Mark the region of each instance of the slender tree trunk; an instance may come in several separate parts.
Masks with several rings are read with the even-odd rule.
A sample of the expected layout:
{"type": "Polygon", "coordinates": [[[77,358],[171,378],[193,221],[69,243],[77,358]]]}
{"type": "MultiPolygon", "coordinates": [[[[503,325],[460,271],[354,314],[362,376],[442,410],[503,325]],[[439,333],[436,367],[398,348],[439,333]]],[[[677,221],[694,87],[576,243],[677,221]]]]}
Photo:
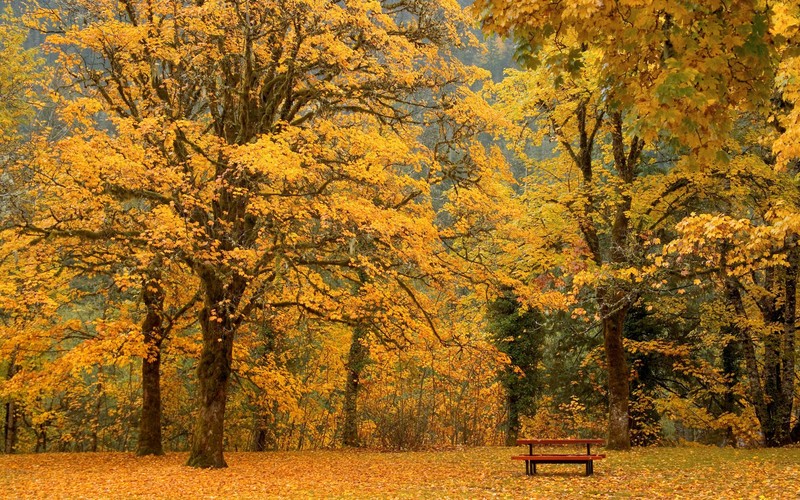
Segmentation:
{"type": "Polygon", "coordinates": [[[160,383],[160,349],[154,348],[142,362],[142,378],[143,400],[139,431],[140,430],[136,454],[139,456],[164,454],[162,442],[161,424],[162,414],[160,383]]]}
{"type": "Polygon", "coordinates": [[[253,440],[252,444],[251,451],[258,452],[262,452],[268,449],[267,429],[262,426],[258,426],[254,429],[253,436],[253,440]]]}
{"type": "MultiPolygon", "coordinates": [[[[4,436],[4,453],[11,454],[15,452],[18,439],[18,424],[19,410],[18,405],[12,397],[5,405],[4,436]]],[[[6,378],[9,380],[17,373],[18,368],[15,362],[15,353],[12,353],[11,359],[9,365],[6,378]]]]}
{"type": "MultiPolygon", "coordinates": [[[[740,406],[734,391],[734,387],[738,384],[740,375],[739,371],[738,362],[741,358],[739,343],[737,340],[731,340],[725,346],[722,351],[722,367],[726,382],[726,393],[723,401],[722,412],[730,414],[740,414],[740,406]]],[[[726,431],[725,441],[731,443],[735,448],[736,442],[733,427],[729,425],[726,431]]]]}
{"type": "Polygon", "coordinates": [[[256,416],[255,426],[253,432],[253,437],[251,451],[260,452],[277,449],[277,437],[275,432],[274,425],[262,416],[256,416]]]}
{"type": "MultiPolygon", "coordinates": [[[[788,444],[793,441],[791,423],[795,393],[796,340],[797,331],[796,327],[797,317],[797,279],[800,272],[800,248],[794,246],[789,252],[788,256],[789,266],[786,270],[786,277],[784,285],[785,298],[783,319],[784,323],[781,359],[781,394],[782,406],[780,410],[781,444],[788,444]]],[[[793,236],[787,243],[791,245],[797,245],[797,238],[793,236]]]]}
{"type": "MultiPolygon", "coordinates": [[[[608,377],[609,412],[608,449],[629,450],[631,446],[629,401],[630,389],[630,374],[623,343],[625,321],[633,299],[625,289],[623,284],[613,285],[613,289],[600,289],[599,294],[608,377]]],[[[612,130],[611,134],[614,163],[619,178],[628,187],[620,192],[621,202],[617,205],[615,216],[611,231],[610,261],[617,265],[629,265],[631,254],[635,249],[630,240],[630,226],[629,215],[632,205],[631,188],[637,176],[637,167],[645,142],[637,136],[632,137],[626,151],[622,112],[615,112],[610,115],[612,130]]]]}
{"type": "Polygon", "coordinates": [[[360,379],[368,358],[369,352],[366,342],[366,329],[357,326],[353,331],[349,353],[345,368],[347,376],[345,385],[343,411],[344,415],[343,434],[343,446],[360,447],[358,432],[358,395],[360,387],[360,379]]]}
{"type": "MultiPolygon", "coordinates": [[[[783,384],[787,382],[781,378],[781,342],[787,331],[794,333],[794,300],[790,300],[783,306],[790,308],[781,312],[780,317],[784,329],[782,335],[771,331],[764,340],[763,371],[759,369],[759,361],[757,356],[755,343],[750,332],[745,328],[736,328],[742,349],[748,382],[748,398],[754,408],[764,439],[764,444],[771,447],[786,444],[791,440],[790,422],[792,403],[784,400],[784,391],[783,384]],[[785,313],[793,318],[791,327],[785,323],[785,313]]],[[[729,278],[726,282],[726,292],[729,302],[733,305],[737,315],[744,317],[746,313],[739,288],[729,278]]],[[[774,312],[762,303],[760,307],[768,324],[779,318],[769,313],[774,312]]]]}
{"type": "Polygon", "coordinates": [[[143,300],[146,307],[146,316],[142,325],[142,332],[147,354],[142,361],[142,406],[136,455],[140,456],[164,454],[162,442],[161,425],[162,413],[160,381],[161,346],[164,338],[163,312],[164,300],[164,293],[157,275],[145,281],[143,288],[143,300]]]}
{"type": "MultiPolygon", "coordinates": [[[[771,447],[783,446],[793,441],[791,423],[795,391],[796,323],[797,277],[800,270],[800,250],[795,246],[795,237],[788,237],[785,245],[790,248],[787,258],[789,265],[785,270],[767,269],[763,287],[773,293],[756,301],[767,325],[780,327],[767,332],[763,339],[764,354],[760,369],[752,333],[740,327],[738,333],[741,341],[750,390],[748,396],[753,405],[761,427],[765,445],[771,447]]],[[[746,313],[741,294],[736,283],[731,279],[726,279],[726,295],[738,315],[744,317],[746,313]]]]}
{"type": "Polygon", "coordinates": [[[515,446],[519,435],[520,425],[520,417],[519,398],[515,391],[509,390],[507,399],[508,409],[508,416],[505,442],[506,446],[515,446]]]}
{"type": "Polygon", "coordinates": [[[264,408],[257,408],[254,410],[253,425],[253,431],[251,451],[257,452],[261,452],[269,450],[276,450],[278,447],[278,438],[276,430],[276,425],[277,403],[272,403],[271,414],[265,413],[264,408]]]}
{"type": "Polygon", "coordinates": [[[41,423],[36,431],[36,443],[35,447],[34,452],[47,452],[47,423],[41,423]]]}
{"type": "MultiPolygon", "coordinates": [[[[764,353],[763,360],[763,389],[765,397],[765,410],[763,414],[765,418],[762,424],[766,446],[780,446],[782,440],[781,417],[780,413],[784,405],[782,400],[781,359],[781,347],[783,335],[777,331],[768,331],[763,338],[764,353]]],[[[777,270],[767,268],[765,286],[772,293],[757,301],[766,325],[771,327],[783,324],[783,312],[778,306],[778,287],[777,270]]]]}
{"type": "MultiPolygon", "coordinates": [[[[753,406],[758,420],[762,428],[762,433],[766,434],[765,424],[768,420],[765,398],[754,343],[749,331],[744,328],[731,323],[731,328],[735,329],[741,348],[743,358],[745,362],[745,372],[748,383],[748,399],[753,406]]],[[[727,302],[732,305],[737,316],[746,317],[746,312],[741,294],[736,283],[731,277],[725,280],[725,292],[727,302]]],[[[722,267],[725,268],[724,257],[722,267]]]]}
{"type": "Polygon", "coordinates": [[[609,416],[608,425],[608,439],[607,448],[616,450],[630,450],[629,395],[629,370],[623,343],[623,330],[625,318],[627,314],[627,307],[622,307],[603,315],[602,324],[607,367],[608,383],[609,416]]]}
{"type": "Polygon", "coordinates": [[[5,406],[4,439],[4,453],[11,454],[16,451],[18,423],[17,416],[17,406],[14,400],[10,400],[5,406]]]}
{"type": "MultiPolygon", "coordinates": [[[[782,446],[791,443],[791,419],[794,395],[796,316],[797,275],[800,268],[798,250],[795,246],[789,252],[788,259],[789,265],[781,279],[777,279],[778,271],[773,271],[772,278],[767,283],[774,291],[775,296],[763,301],[760,306],[767,324],[781,327],[769,332],[764,339],[764,358],[763,365],[764,385],[763,392],[766,397],[763,406],[761,423],[766,445],[770,447],[782,446]],[[779,296],[778,289],[782,295],[782,301],[779,296]]],[[[792,247],[794,243],[794,237],[787,238],[787,246],[792,247]]]]}
{"type": "Polygon", "coordinates": [[[96,389],[96,399],[94,411],[94,424],[92,428],[90,447],[90,452],[97,452],[98,450],[99,438],[98,431],[100,427],[101,412],[103,399],[103,386],[102,379],[103,371],[101,366],[98,370],[96,389]]]}

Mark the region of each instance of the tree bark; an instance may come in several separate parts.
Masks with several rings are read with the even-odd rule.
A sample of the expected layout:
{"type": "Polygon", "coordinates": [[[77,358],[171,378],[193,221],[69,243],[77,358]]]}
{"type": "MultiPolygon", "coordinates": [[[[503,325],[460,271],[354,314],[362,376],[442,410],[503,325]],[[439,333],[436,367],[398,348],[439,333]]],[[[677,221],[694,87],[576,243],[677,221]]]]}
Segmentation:
{"type": "Polygon", "coordinates": [[[96,400],[94,410],[94,425],[91,426],[92,430],[91,434],[90,449],[91,452],[98,452],[99,436],[98,429],[100,429],[102,402],[103,404],[103,383],[102,379],[103,375],[103,370],[102,366],[98,368],[97,379],[95,386],[96,400]]]}
{"type": "Polygon", "coordinates": [[[360,387],[360,379],[368,358],[369,350],[366,344],[366,330],[362,327],[356,327],[353,331],[349,353],[345,368],[347,376],[345,387],[343,408],[344,418],[342,442],[344,446],[359,447],[360,443],[358,433],[358,395],[360,387]]]}
{"type": "Polygon", "coordinates": [[[136,454],[139,456],[164,454],[162,440],[161,425],[162,413],[160,383],[160,349],[154,348],[142,362],[142,377],[143,399],[142,410],[140,422],[140,431],[136,454]]]}
{"type": "Polygon", "coordinates": [[[257,426],[254,430],[253,435],[253,441],[251,451],[256,452],[261,452],[265,451],[269,449],[268,440],[268,431],[265,427],[261,426],[257,426]]]}
{"type": "Polygon", "coordinates": [[[157,275],[145,280],[143,287],[143,300],[146,307],[146,315],[142,325],[142,332],[147,354],[142,361],[142,406],[140,424],[140,430],[136,453],[139,456],[164,454],[162,442],[161,426],[162,412],[160,384],[160,376],[161,346],[164,339],[164,318],[163,314],[164,298],[164,292],[157,275]]]}
{"type": "MultiPolygon", "coordinates": [[[[607,366],[609,409],[608,436],[608,448],[616,450],[629,450],[631,446],[629,401],[630,389],[630,374],[623,343],[625,322],[630,306],[634,301],[630,292],[625,290],[624,284],[620,283],[598,289],[599,307],[601,313],[604,344],[607,366]]],[[[613,112],[610,117],[612,150],[618,177],[622,180],[626,188],[620,192],[621,201],[617,205],[611,232],[611,246],[609,250],[611,264],[626,266],[630,264],[631,254],[635,249],[630,240],[630,226],[629,213],[632,207],[631,186],[637,175],[637,167],[645,142],[636,135],[632,138],[626,152],[623,128],[623,115],[619,112],[613,112]]]]}
{"type": "MultiPolygon", "coordinates": [[[[734,389],[738,383],[740,377],[739,362],[741,358],[741,348],[734,332],[727,332],[732,333],[734,338],[725,345],[722,351],[722,368],[725,379],[726,391],[721,410],[725,413],[732,414],[740,414],[741,407],[737,399],[734,389]]],[[[733,426],[729,425],[726,431],[725,440],[726,444],[731,443],[735,448],[737,444],[733,426]]]]}
{"type": "Polygon", "coordinates": [[[517,394],[509,391],[507,398],[508,410],[508,417],[506,431],[506,437],[505,442],[506,446],[516,446],[516,441],[519,435],[520,425],[520,417],[519,398],[517,394]]]}
{"type": "MultiPolygon", "coordinates": [[[[796,296],[796,268],[790,264],[791,278],[787,277],[783,284],[783,292],[787,296],[780,308],[776,306],[777,301],[770,297],[759,302],[759,307],[766,323],[770,325],[780,324],[782,332],[769,332],[764,339],[764,348],[763,369],[760,368],[752,333],[747,328],[737,327],[737,335],[741,343],[748,382],[748,399],[753,406],[763,434],[764,444],[769,447],[782,446],[792,441],[790,423],[794,390],[793,374],[788,380],[784,379],[785,367],[784,362],[794,366],[794,352],[788,353],[782,351],[789,346],[794,350],[796,296]],[[793,298],[787,297],[790,292],[793,298]]],[[[735,281],[729,278],[725,282],[727,299],[733,306],[736,313],[741,317],[747,317],[741,293],[735,281]]]]}
{"type": "Polygon", "coordinates": [[[204,290],[204,305],[200,313],[200,321],[203,337],[203,348],[197,370],[199,389],[199,408],[187,465],[200,468],[221,468],[228,467],[223,455],[224,441],[224,422],[228,386],[231,373],[233,343],[236,327],[234,316],[246,285],[244,278],[232,278],[229,283],[218,279],[212,270],[201,274],[204,290]]]}
{"type": "Polygon", "coordinates": [[[792,236],[787,243],[793,246],[787,255],[789,266],[786,270],[786,276],[784,284],[784,291],[785,297],[784,301],[783,318],[784,322],[781,361],[781,393],[782,407],[780,411],[780,425],[782,430],[781,445],[788,444],[794,441],[792,435],[791,420],[795,395],[796,338],[797,332],[796,326],[797,316],[797,279],[800,272],[800,250],[797,246],[796,237],[792,236]]]}
{"type": "MultiPolygon", "coordinates": [[[[15,452],[18,439],[18,430],[19,410],[18,405],[12,397],[5,405],[4,436],[4,453],[11,454],[15,452]]],[[[15,353],[12,353],[11,359],[9,365],[6,378],[9,380],[16,374],[18,368],[15,362],[15,353]]]]}
{"type": "MultiPolygon", "coordinates": [[[[278,435],[276,422],[278,417],[278,403],[273,401],[269,408],[255,407],[253,414],[253,428],[252,439],[250,449],[255,452],[260,452],[278,449],[278,435]]],[[[272,351],[274,346],[270,346],[268,350],[272,351]]]]}
{"type": "MultiPolygon", "coordinates": [[[[623,329],[628,307],[623,306],[603,315],[602,324],[607,367],[609,412],[608,425],[608,437],[607,448],[615,450],[630,450],[629,395],[629,370],[623,343],[623,329]]],[[[606,307],[601,304],[601,311],[606,307]]]]}
{"type": "Polygon", "coordinates": [[[228,466],[223,457],[224,420],[226,406],[227,388],[231,372],[232,354],[232,334],[210,317],[205,308],[201,318],[204,339],[200,362],[197,371],[199,387],[199,410],[192,440],[190,455],[187,465],[202,468],[223,468],[228,466]]]}
{"type": "Polygon", "coordinates": [[[254,415],[254,422],[251,451],[260,452],[271,450],[276,450],[278,447],[278,437],[276,433],[275,418],[275,413],[277,410],[277,404],[273,404],[272,411],[273,415],[264,414],[262,409],[256,409],[254,415]]]}
{"type": "Polygon", "coordinates": [[[4,453],[11,454],[16,451],[18,422],[17,424],[17,406],[15,401],[11,400],[5,404],[4,442],[4,453]]]}

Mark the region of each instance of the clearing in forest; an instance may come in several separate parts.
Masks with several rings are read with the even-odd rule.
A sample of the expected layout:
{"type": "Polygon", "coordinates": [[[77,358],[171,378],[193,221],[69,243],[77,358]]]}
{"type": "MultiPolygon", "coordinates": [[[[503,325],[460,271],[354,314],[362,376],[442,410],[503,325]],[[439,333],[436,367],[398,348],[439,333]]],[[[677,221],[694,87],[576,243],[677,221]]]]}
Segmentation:
{"type": "Polygon", "coordinates": [[[358,451],[334,451],[231,453],[226,455],[230,468],[219,470],[202,470],[185,467],[187,453],[171,453],[163,457],[137,458],[127,453],[0,455],[0,490],[9,498],[278,498],[340,497],[355,498],[595,498],[615,497],[654,498],[800,498],[800,448],[740,450],[699,447],[637,449],[628,453],[607,452],[608,458],[596,464],[594,476],[585,477],[581,466],[557,465],[542,466],[538,476],[526,477],[522,464],[509,460],[514,448],[493,447],[433,452],[390,453],[358,451]]]}

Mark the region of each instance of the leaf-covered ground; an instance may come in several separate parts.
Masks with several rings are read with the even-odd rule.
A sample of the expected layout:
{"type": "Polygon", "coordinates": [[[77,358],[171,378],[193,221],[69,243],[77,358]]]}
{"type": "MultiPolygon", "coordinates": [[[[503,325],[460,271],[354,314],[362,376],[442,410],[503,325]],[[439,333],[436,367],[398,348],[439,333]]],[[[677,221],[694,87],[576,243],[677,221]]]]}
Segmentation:
{"type": "Polygon", "coordinates": [[[584,498],[588,497],[637,498],[800,498],[800,449],[747,450],[690,447],[641,449],[628,453],[607,452],[608,458],[595,463],[595,476],[585,478],[582,465],[542,465],[538,476],[525,477],[523,464],[509,460],[515,448],[484,448],[437,452],[384,453],[378,452],[331,451],[258,453],[227,453],[229,468],[222,470],[198,470],[185,467],[186,454],[173,453],[163,457],[137,458],[130,454],[114,453],[52,454],[0,456],[0,491],[5,498],[266,498],[272,497],[415,498],[584,498]]]}

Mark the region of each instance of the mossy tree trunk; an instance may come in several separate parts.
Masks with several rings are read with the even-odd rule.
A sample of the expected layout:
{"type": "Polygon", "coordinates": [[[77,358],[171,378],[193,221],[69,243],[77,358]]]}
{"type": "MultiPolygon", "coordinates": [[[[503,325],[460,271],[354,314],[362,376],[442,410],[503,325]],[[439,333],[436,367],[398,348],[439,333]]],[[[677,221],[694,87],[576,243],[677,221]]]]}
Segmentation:
{"type": "Polygon", "coordinates": [[[164,291],[159,280],[159,276],[155,275],[144,279],[142,295],[146,310],[146,315],[142,325],[142,334],[146,349],[146,355],[142,361],[142,406],[136,454],[140,456],[149,455],[164,455],[161,428],[162,412],[160,380],[161,347],[165,336],[164,313],[164,291]]]}
{"type": "Polygon", "coordinates": [[[630,374],[623,344],[623,333],[624,323],[627,312],[627,307],[623,307],[603,315],[602,325],[607,368],[609,413],[608,418],[608,437],[607,448],[617,450],[630,450],[629,394],[630,390],[630,374]]]}
{"type": "Polygon", "coordinates": [[[358,398],[361,376],[368,360],[369,352],[366,336],[367,331],[361,326],[354,327],[346,365],[346,378],[343,407],[344,419],[342,440],[343,446],[359,447],[360,443],[358,433],[358,422],[359,418],[358,407],[358,398]]]}
{"type": "Polygon", "coordinates": [[[203,346],[197,370],[199,407],[187,466],[203,468],[221,468],[228,467],[223,455],[224,443],[224,422],[228,387],[231,374],[232,353],[236,328],[236,311],[247,285],[246,279],[238,275],[225,281],[219,278],[213,268],[205,268],[199,274],[203,283],[204,303],[199,316],[203,339],[203,346]]]}

